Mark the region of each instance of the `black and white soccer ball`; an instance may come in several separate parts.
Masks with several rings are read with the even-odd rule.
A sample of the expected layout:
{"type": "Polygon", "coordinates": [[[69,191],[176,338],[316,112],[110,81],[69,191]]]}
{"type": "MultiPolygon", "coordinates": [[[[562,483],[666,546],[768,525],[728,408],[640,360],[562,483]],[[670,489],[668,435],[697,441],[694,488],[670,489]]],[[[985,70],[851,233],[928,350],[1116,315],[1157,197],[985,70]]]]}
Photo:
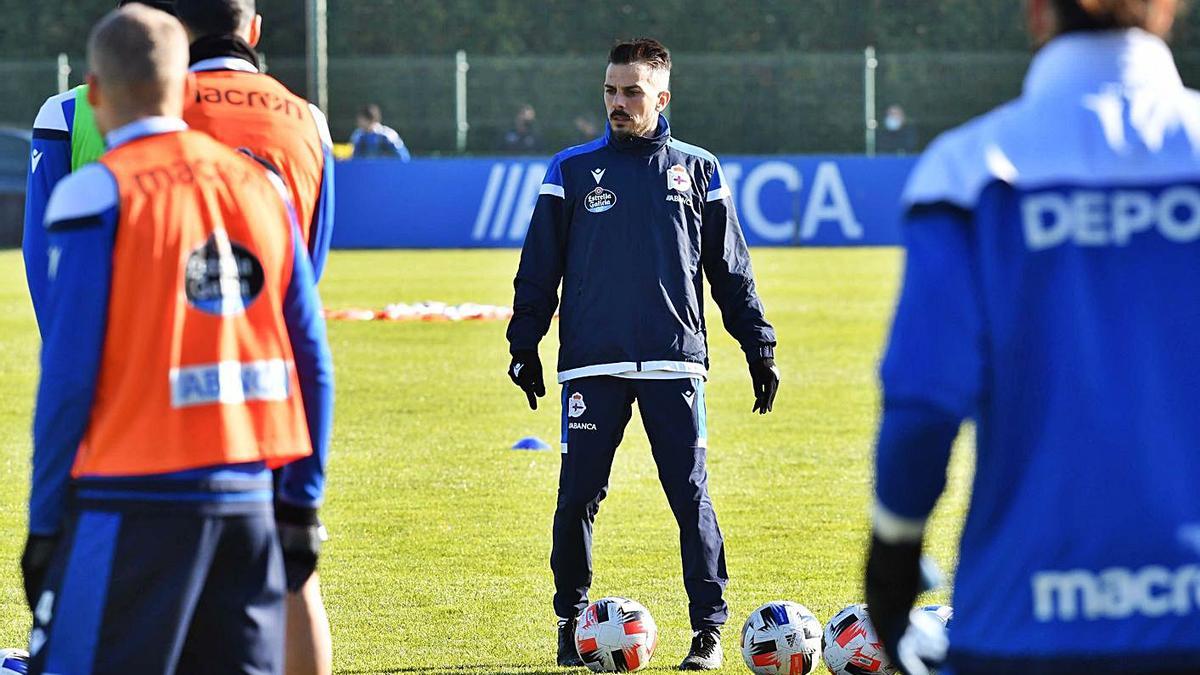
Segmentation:
{"type": "Polygon", "coordinates": [[[845,608],[833,617],[825,627],[822,639],[822,651],[826,666],[833,675],[897,675],[898,671],[889,661],[869,617],[866,604],[856,604],[845,608]]]}
{"type": "Polygon", "coordinates": [[[647,609],[638,602],[626,598],[608,597],[591,604],[579,615],[575,635],[575,645],[580,657],[592,672],[633,672],[647,667],[657,646],[658,632],[655,622],[647,609]]]}
{"type": "Polygon", "coordinates": [[[759,675],[810,675],[820,657],[822,626],[819,620],[804,606],[790,601],[773,601],[760,606],[746,620],[741,633],[741,648],[744,661],[750,670],[759,675]]]}
{"type": "Polygon", "coordinates": [[[6,649],[0,649],[0,675],[27,675],[29,664],[28,666],[29,655],[26,651],[16,648],[8,648],[6,649]]]}

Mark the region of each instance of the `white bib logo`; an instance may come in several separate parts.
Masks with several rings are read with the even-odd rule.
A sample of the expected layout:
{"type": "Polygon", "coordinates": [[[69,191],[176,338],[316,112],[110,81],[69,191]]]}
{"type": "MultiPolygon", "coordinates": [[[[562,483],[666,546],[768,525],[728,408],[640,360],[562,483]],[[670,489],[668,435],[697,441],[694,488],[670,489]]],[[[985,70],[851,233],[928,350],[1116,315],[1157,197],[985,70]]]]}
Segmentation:
{"type": "Polygon", "coordinates": [[[1200,565],[1186,565],[1173,570],[1157,564],[1136,569],[1114,567],[1095,572],[1082,569],[1036,572],[1031,579],[1035,618],[1040,622],[1064,622],[1126,619],[1135,616],[1154,618],[1170,615],[1181,617],[1195,613],[1200,602],[1200,565]]]}

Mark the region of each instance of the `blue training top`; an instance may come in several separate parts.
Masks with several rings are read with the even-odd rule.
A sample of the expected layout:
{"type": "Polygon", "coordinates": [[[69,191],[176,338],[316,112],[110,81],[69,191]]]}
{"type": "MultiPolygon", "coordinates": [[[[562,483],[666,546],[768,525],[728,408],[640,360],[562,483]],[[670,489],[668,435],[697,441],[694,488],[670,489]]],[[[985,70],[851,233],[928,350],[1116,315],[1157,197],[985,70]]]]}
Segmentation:
{"type": "Polygon", "coordinates": [[[1140,672],[1151,669],[1200,669],[1200,418],[1195,409],[1200,379],[1200,96],[1183,86],[1167,45],[1147,32],[1134,30],[1062,36],[1048,44],[1035,59],[1021,98],[941,137],[922,158],[905,193],[907,272],[882,373],[886,409],[878,447],[876,528],[882,537],[917,537],[944,484],[950,444],[961,419],[976,417],[978,450],[974,490],[962,540],[951,628],[951,663],[956,672],[1140,672]]]}

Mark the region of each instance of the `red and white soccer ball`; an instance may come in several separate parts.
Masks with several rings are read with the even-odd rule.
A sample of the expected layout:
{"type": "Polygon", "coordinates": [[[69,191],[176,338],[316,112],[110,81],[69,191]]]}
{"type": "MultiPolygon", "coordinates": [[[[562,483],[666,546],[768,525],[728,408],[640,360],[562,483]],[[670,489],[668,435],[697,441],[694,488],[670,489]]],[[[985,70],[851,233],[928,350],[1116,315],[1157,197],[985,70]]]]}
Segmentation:
{"type": "Polygon", "coordinates": [[[628,672],[637,671],[647,667],[657,646],[658,632],[656,625],[648,610],[637,602],[626,598],[608,597],[597,601],[588,606],[579,616],[575,634],[575,644],[580,657],[592,672],[628,672]]]}
{"type": "Polygon", "coordinates": [[[828,670],[834,675],[869,675],[873,674],[896,675],[899,671],[890,664],[868,615],[866,604],[855,604],[844,609],[833,617],[825,627],[822,642],[823,657],[828,670]]]}
{"type": "Polygon", "coordinates": [[[7,648],[5,649],[0,649],[0,675],[26,675],[28,672],[28,665],[29,655],[26,651],[16,648],[7,648]]]}
{"type": "Polygon", "coordinates": [[[741,647],[744,660],[749,669],[759,675],[810,675],[818,661],[821,644],[822,624],[805,606],[789,601],[775,601],[763,605],[754,611],[744,624],[741,635],[741,647]]]}

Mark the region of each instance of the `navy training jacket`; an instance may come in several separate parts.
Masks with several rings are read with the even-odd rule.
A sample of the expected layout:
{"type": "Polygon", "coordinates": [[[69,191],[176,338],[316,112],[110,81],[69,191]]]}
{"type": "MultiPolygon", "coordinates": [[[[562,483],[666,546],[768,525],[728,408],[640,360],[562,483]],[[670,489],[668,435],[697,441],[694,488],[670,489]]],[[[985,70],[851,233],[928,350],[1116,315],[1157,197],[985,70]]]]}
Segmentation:
{"type": "Polygon", "coordinates": [[[533,350],[548,331],[562,290],[558,382],[584,377],[643,371],[672,371],[705,377],[708,365],[702,277],[707,276],[726,327],[749,358],[772,357],[776,339],[756,292],[749,254],[728,187],[716,158],[709,151],[672,139],[666,118],[661,117],[655,136],[617,139],[608,128],[603,138],[564,150],[554,157],[544,180],[524,245],[515,282],[514,314],[506,332],[512,351],[533,350]]]}

